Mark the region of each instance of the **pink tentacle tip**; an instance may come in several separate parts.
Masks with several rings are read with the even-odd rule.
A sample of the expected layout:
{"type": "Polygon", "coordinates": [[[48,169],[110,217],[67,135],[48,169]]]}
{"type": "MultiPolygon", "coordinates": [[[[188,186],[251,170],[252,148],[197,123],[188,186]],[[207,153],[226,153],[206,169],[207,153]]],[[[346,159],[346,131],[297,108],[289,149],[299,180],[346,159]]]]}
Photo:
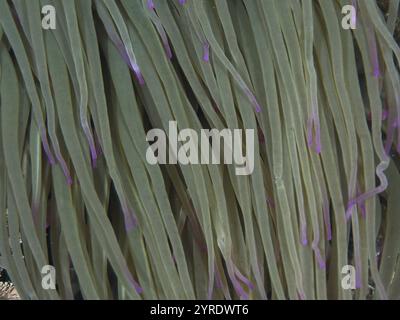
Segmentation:
{"type": "Polygon", "coordinates": [[[209,62],[210,48],[210,46],[208,42],[205,42],[203,45],[203,61],[208,62],[209,62]]]}
{"type": "Polygon", "coordinates": [[[154,10],[155,8],[155,6],[153,0],[147,0],[147,8],[150,10],[154,10]]]}

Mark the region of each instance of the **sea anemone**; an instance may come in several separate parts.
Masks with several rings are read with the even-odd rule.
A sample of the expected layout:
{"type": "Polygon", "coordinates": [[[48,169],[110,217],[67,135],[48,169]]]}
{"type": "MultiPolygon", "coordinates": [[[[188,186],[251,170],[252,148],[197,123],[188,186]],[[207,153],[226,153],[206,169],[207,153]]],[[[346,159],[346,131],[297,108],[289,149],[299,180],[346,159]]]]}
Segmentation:
{"type": "MultiPolygon", "coordinates": [[[[17,0],[0,0],[0,267],[5,269],[14,287],[0,285],[0,297],[8,296],[11,289],[25,299],[400,299],[400,161],[399,1],[351,0],[17,0]],[[171,121],[176,122],[179,130],[226,129],[254,130],[254,170],[246,175],[235,175],[235,163],[187,164],[177,161],[175,149],[168,156],[176,162],[150,164],[145,156],[151,144],[146,137],[151,128],[167,132],[171,121]],[[352,27],[346,27],[345,5],[350,9],[352,27]],[[54,28],[43,27],[44,19],[55,19],[54,28]],[[42,9],[43,5],[54,8],[53,16],[42,9]]],[[[247,140],[231,148],[244,151],[247,140]]],[[[176,147],[188,154],[183,140],[176,147]]]]}

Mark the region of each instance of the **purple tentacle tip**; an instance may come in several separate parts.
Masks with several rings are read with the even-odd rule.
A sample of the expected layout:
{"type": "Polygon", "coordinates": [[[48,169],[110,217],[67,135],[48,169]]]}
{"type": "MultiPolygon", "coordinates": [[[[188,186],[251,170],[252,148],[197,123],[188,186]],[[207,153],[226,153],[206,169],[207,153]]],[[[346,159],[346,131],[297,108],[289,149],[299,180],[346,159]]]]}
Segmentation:
{"type": "Polygon", "coordinates": [[[261,112],[261,107],[256,98],[249,88],[247,86],[243,85],[241,85],[242,88],[255,109],[256,112],[259,113],[261,112]]]}
{"type": "Polygon", "coordinates": [[[327,240],[330,241],[332,240],[332,233],[331,229],[328,229],[327,236],[327,240]]]}
{"type": "Polygon", "coordinates": [[[361,216],[364,218],[366,217],[366,210],[365,205],[364,203],[360,203],[361,216]]]}
{"type": "Polygon", "coordinates": [[[129,232],[133,230],[133,229],[137,227],[137,219],[135,213],[126,206],[126,204],[122,206],[123,216],[124,214],[125,228],[127,232],[129,232]]]}
{"type": "Polygon", "coordinates": [[[395,128],[400,127],[400,115],[396,117],[398,118],[394,121],[393,126],[395,128]]]}
{"type": "Polygon", "coordinates": [[[125,215],[124,213],[125,227],[127,232],[129,232],[133,230],[136,226],[136,222],[134,218],[130,213],[126,213],[125,215]]]}
{"type": "Polygon", "coordinates": [[[47,157],[48,160],[51,165],[54,165],[56,162],[54,157],[51,151],[50,150],[49,141],[48,143],[47,135],[45,130],[42,130],[42,142],[43,148],[47,157]]]}
{"type": "Polygon", "coordinates": [[[380,72],[379,67],[375,67],[377,68],[374,68],[374,72],[373,73],[374,78],[379,78],[381,77],[381,73],[380,72]]]}
{"type": "Polygon", "coordinates": [[[242,300],[248,300],[249,298],[248,294],[245,291],[241,286],[235,278],[233,285],[235,290],[237,294],[240,298],[242,300]]]}
{"type": "Polygon", "coordinates": [[[306,300],[306,297],[304,292],[302,291],[298,291],[298,296],[300,300],[306,300]]]}
{"type": "Polygon", "coordinates": [[[310,149],[312,147],[313,143],[312,133],[310,132],[307,136],[307,145],[310,149]]]}
{"type": "Polygon", "coordinates": [[[249,290],[253,290],[254,286],[249,279],[245,277],[233,263],[232,261],[229,261],[230,266],[230,270],[228,271],[231,282],[235,291],[240,298],[241,300],[245,300],[249,299],[249,295],[248,294],[243,288],[239,281],[239,280],[247,286],[249,290]]]}
{"type": "Polygon", "coordinates": [[[244,291],[242,295],[240,295],[240,299],[243,300],[248,300],[249,299],[249,295],[245,292],[244,291]]]}
{"type": "Polygon", "coordinates": [[[356,205],[356,201],[353,199],[352,199],[348,202],[345,214],[347,222],[351,217],[352,215],[353,210],[352,212],[352,210],[355,205],[356,205]]]}
{"type": "Polygon", "coordinates": [[[388,117],[389,113],[388,109],[384,109],[382,112],[382,120],[386,120],[388,117]]]}
{"type": "Polygon", "coordinates": [[[313,243],[312,246],[312,248],[315,253],[315,255],[319,265],[319,268],[322,270],[326,268],[326,263],[324,259],[321,255],[320,249],[318,247],[317,243],[313,243]]]}
{"type": "Polygon", "coordinates": [[[153,0],[147,0],[147,8],[150,10],[154,10],[155,7],[154,4],[153,0]]]}
{"type": "Polygon", "coordinates": [[[360,274],[360,272],[356,272],[356,284],[355,282],[356,289],[360,289],[362,286],[362,282],[360,274]]]}
{"type": "Polygon", "coordinates": [[[95,145],[91,145],[90,147],[91,157],[93,167],[96,167],[96,161],[98,156],[97,155],[97,151],[95,145]]]}
{"type": "Polygon", "coordinates": [[[66,178],[67,185],[70,186],[72,185],[73,181],[70,175],[69,174],[66,178]]]}
{"type": "Polygon", "coordinates": [[[138,285],[135,285],[135,289],[138,294],[139,294],[143,293],[143,289],[138,285]]]}
{"type": "Polygon", "coordinates": [[[55,160],[50,151],[45,148],[45,152],[48,160],[50,164],[51,165],[55,165],[56,161],[55,163],[55,160]]]}
{"type": "Polygon", "coordinates": [[[136,72],[135,70],[135,74],[138,81],[141,86],[145,84],[145,82],[141,72],[139,71],[136,72]]]}
{"type": "Polygon", "coordinates": [[[208,42],[205,42],[203,45],[203,61],[208,62],[209,62],[209,56],[210,46],[208,42]]]}
{"type": "Polygon", "coordinates": [[[137,79],[140,85],[144,85],[145,83],[143,76],[138,65],[132,61],[130,59],[129,61],[130,67],[133,71],[134,72],[137,79]]]}
{"type": "Polygon", "coordinates": [[[128,269],[127,274],[129,281],[135,289],[138,294],[140,294],[144,291],[143,290],[139,284],[135,281],[132,275],[129,271],[128,269]]]}
{"type": "Polygon", "coordinates": [[[167,55],[168,59],[171,60],[173,56],[172,51],[167,39],[166,39],[162,42],[164,42],[163,45],[167,55]]]}
{"type": "Polygon", "coordinates": [[[234,272],[236,277],[246,285],[250,290],[254,290],[254,286],[253,283],[240,272],[236,266],[235,268],[235,272],[234,272]]]}
{"type": "Polygon", "coordinates": [[[303,246],[306,246],[308,243],[307,236],[307,232],[306,228],[307,228],[305,224],[304,223],[301,227],[301,242],[303,246]]]}
{"type": "Polygon", "coordinates": [[[373,67],[373,75],[376,79],[377,78],[381,77],[381,75],[379,63],[378,51],[375,35],[371,29],[370,27],[369,30],[370,31],[368,39],[370,49],[370,53],[373,67]]]}
{"type": "Polygon", "coordinates": [[[179,4],[182,5],[184,5],[186,2],[186,0],[179,0],[179,4]]]}
{"type": "Polygon", "coordinates": [[[320,132],[319,123],[318,123],[316,131],[316,141],[315,152],[318,154],[322,153],[321,152],[322,147],[321,146],[321,136],[320,132]]]}

